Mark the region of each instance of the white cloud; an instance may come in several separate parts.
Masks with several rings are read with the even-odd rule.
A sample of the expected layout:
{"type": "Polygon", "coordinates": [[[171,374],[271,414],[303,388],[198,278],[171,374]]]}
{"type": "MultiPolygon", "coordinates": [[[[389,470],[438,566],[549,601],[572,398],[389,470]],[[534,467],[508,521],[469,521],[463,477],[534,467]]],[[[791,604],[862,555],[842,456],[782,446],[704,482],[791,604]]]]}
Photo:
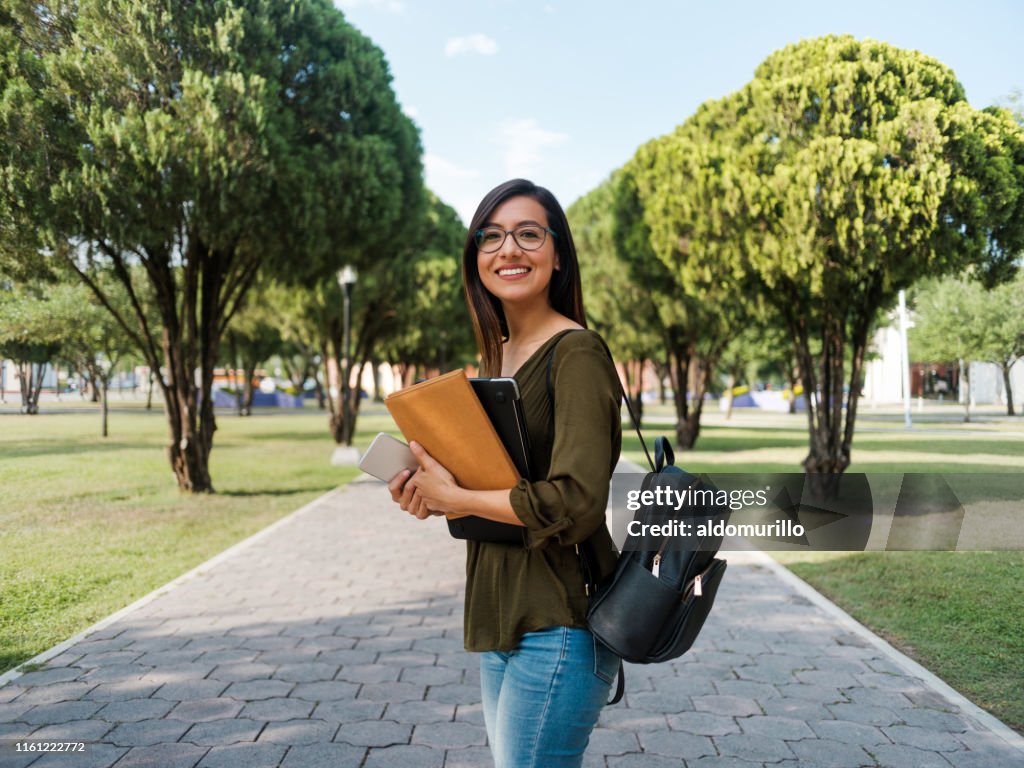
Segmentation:
{"type": "Polygon", "coordinates": [[[441,200],[455,208],[464,222],[469,222],[478,202],[481,193],[479,189],[481,173],[476,169],[461,166],[443,157],[427,152],[424,156],[424,166],[427,186],[439,196],[441,200]]]}
{"type": "Polygon", "coordinates": [[[440,156],[429,153],[426,153],[423,158],[425,170],[428,175],[432,177],[437,177],[445,179],[471,179],[479,177],[479,170],[464,168],[440,156]]]}
{"type": "Polygon", "coordinates": [[[343,10],[353,10],[359,8],[368,8],[394,14],[403,14],[406,9],[406,4],[401,0],[335,0],[335,4],[343,10]]]}
{"type": "Polygon", "coordinates": [[[474,53],[484,55],[495,55],[498,50],[498,45],[494,39],[484,34],[476,33],[470,35],[450,38],[445,44],[445,56],[452,57],[463,54],[474,53]]]}
{"type": "Polygon", "coordinates": [[[509,177],[529,177],[541,170],[542,154],[546,150],[564,143],[570,138],[567,134],[547,130],[540,127],[536,119],[528,118],[505,123],[499,130],[496,141],[502,148],[506,171],[509,177]]]}

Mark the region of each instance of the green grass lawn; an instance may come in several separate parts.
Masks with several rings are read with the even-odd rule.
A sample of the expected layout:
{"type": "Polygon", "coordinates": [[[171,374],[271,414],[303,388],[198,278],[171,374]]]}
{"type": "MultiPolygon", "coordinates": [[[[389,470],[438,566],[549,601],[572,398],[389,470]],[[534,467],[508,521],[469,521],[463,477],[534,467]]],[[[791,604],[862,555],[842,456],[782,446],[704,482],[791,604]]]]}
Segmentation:
{"type": "MultiPolygon", "coordinates": [[[[330,467],[329,460],[334,444],[326,429],[327,417],[311,407],[300,413],[264,412],[250,418],[220,415],[210,467],[217,494],[194,496],[179,493],[164,452],[168,428],[160,411],[111,414],[109,438],[100,439],[98,413],[27,416],[0,414],[0,616],[0,672],[18,664],[115,611],[313,499],[356,476],[357,469],[330,467]]],[[[392,425],[379,411],[360,420],[357,442],[364,448],[375,433],[392,425]]]]}

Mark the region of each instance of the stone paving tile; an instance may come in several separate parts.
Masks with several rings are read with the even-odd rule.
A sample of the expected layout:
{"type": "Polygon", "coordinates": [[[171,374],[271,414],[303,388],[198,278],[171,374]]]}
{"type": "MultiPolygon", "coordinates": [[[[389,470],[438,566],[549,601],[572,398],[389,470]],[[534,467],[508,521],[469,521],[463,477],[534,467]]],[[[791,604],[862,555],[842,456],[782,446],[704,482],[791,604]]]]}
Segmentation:
{"type": "Polygon", "coordinates": [[[756,700],[744,697],[720,695],[712,695],[708,696],[701,696],[693,698],[694,710],[736,717],[742,717],[762,714],[762,709],[756,700]]]}
{"type": "Polygon", "coordinates": [[[767,740],[762,737],[745,734],[727,734],[729,735],[711,737],[721,756],[741,758],[752,761],[777,761],[791,758],[795,756],[786,743],[780,740],[767,740]]]}
{"type": "Polygon", "coordinates": [[[147,698],[149,699],[132,699],[107,703],[96,715],[97,718],[112,722],[132,722],[165,717],[175,705],[174,702],[160,699],[147,698]]]}
{"type": "Polygon", "coordinates": [[[891,726],[902,722],[902,717],[892,710],[884,707],[858,703],[841,703],[827,705],[828,710],[837,721],[858,723],[876,726],[891,726]]]}
{"type": "Polygon", "coordinates": [[[873,765],[873,759],[862,747],[837,741],[822,739],[803,739],[805,740],[787,742],[790,749],[795,753],[801,764],[820,766],[824,768],[860,768],[873,765]]]}
{"type": "MultiPolygon", "coordinates": [[[[44,725],[57,722],[88,719],[105,706],[101,702],[83,701],[67,701],[59,703],[39,705],[29,708],[29,705],[20,705],[10,713],[13,715],[20,710],[20,715],[11,717],[8,721],[18,721],[34,725],[44,725]]],[[[0,722],[6,721],[4,717],[0,714],[0,722]]],[[[4,706],[0,705],[1,714],[4,706]]]]}
{"type": "Polygon", "coordinates": [[[89,700],[108,702],[117,701],[124,701],[150,697],[162,686],[158,683],[147,682],[140,680],[129,680],[120,682],[102,683],[97,685],[86,693],[83,698],[89,700]]]}
{"type": "Polygon", "coordinates": [[[430,701],[421,701],[419,702],[405,702],[388,704],[384,715],[385,719],[401,723],[408,723],[414,725],[455,721],[456,705],[430,701]]]}
{"type": "MultiPolygon", "coordinates": [[[[288,696],[297,686],[293,683],[276,680],[254,680],[256,681],[231,683],[222,694],[223,697],[233,698],[245,701],[267,699],[288,696]]],[[[314,683],[310,685],[325,685],[322,683],[314,683]]]]}
{"type": "Polygon", "coordinates": [[[98,741],[111,731],[112,724],[103,720],[89,719],[87,720],[72,720],[44,725],[33,730],[30,735],[31,739],[41,741],[80,741],[93,742],[98,741]]]}
{"type": "Polygon", "coordinates": [[[209,747],[227,744],[256,741],[257,737],[260,737],[265,725],[263,721],[246,718],[233,718],[195,723],[188,730],[179,740],[209,747]]]}
{"type": "Polygon", "coordinates": [[[473,704],[461,704],[456,707],[456,715],[455,720],[461,722],[466,722],[481,726],[485,725],[482,707],[482,703],[475,703],[473,704]]]}
{"type": "Polygon", "coordinates": [[[173,708],[167,716],[168,718],[190,722],[202,722],[234,717],[238,715],[245,705],[236,699],[226,698],[214,698],[212,699],[200,699],[182,702],[173,708]]]}
{"type": "Polygon", "coordinates": [[[708,755],[712,756],[718,754],[710,737],[696,735],[675,731],[659,731],[638,734],[638,738],[645,753],[679,758],[689,760],[708,755]]]}
{"type": "Polygon", "coordinates": [[[758,700],[767,715],[798,718],[807,721],[831,719],[833,716],[830,710],[823,704],[813,701],[790,698],[767,698],[758,700]]]}
{"type": "Polygon", "coordinates": [[[409,745],[401,745],[382,748],[370,748],[363,768],[442,768],[442,766],[450,766],[445,760],[445,752],[428,747],[409,745]]]}
{"type": "Polygon", "coordinates": [[[394,745],[409,745],[413,730],[413,725],[389,720],[374,720],[372,721],[352,722],[341,725],[334,737],[334,741],[365,747],[388,747],[394,745]]]}
{"type": "Polygon", "coordinates": [[[493,760],[489,748],[485,747],[471,747],[464,749],[451,749],[446,751],[444,768],[493,768],[493,760]]]}
{"type": "Polygon", "coordinates": [[[486,744],[486,732],[483,727],[463,722],[441,723],[426,725],[418,725],[414,727],[411,742],[417,744],[445,749],[458,749],[486,744]]]}
{"type": "MultiPolygon", "coordinates": [[[[939,753],[907,746],[891,745],[884,745],[871,748],[870,753],[878,763],[885,768],[949,768],[952,764],[939,753]]],[[[1003,765],[992,763],[984,768],[1011,768],[1012,764],[1003,765]]]]}
{"type": "MultiPolygon", "coordinates": [[[[323,681],[312,683],[301,683],[294,686],[288,696],[313,702],[346,700],[355,698],[361,686],[357,684],[338,681],[323,681]]],[[[271,699],[275,696],[266,696],[261,698],[271,699]]]]}
{"type": "Polygon", "coordinates": [[[292,720],[269,722],[259,735],[258,741],[263,742],[296,745],[310,745],[330,742],[338,729],[337,723],[316,719],[292,719],[292,720]]]}
{"type": "Polygon", "coordinates": [[[888,745],[892,743],[879,727],[841,720],[821,720],[809,724],[817,736],[821,738],[869,748],[880,745],[888,745]]]}
{"type": "Polygon", "coordinates": [[[815,734],[804,720],[789,717],[771,716],[736,717],[737,723],[745,734],[758,735],[768,739],[780,739],[786,741],[808,738],[814,738],[815,734]]]}
{"type": "Polygon", "coordinates": [[[116,764],[118,768],[192,768],[207,754],[208,748],[185,743],[170,743],[151,746],[135,747],[129,750],[125,756],[116,764]]]}
{"type": "Polygon", "coordinates": [[[927,750],[943,752],[954,751],[962,748],[962,744],[951,734],[942,732],[938,730],[911,726],[897,726],[882,727],[883,732],[892,742],[900,745],[911,746],[927,750]]]}
{"type": "MultiPolygon", "coordinates": [[[[66,753],[51,753],[44,755],[37,761],[32,764],[33,768],[108,768],[116,763],[121,757],[127,753],[129,749],[103,743],[92,743],[86,745],[86,751],[72,754],[66,753]]],[[[0,759],[0,766],[5,766],[2,759],[0,759]]]]}
{"type": "Polygon", "coordinates": [[[259,720],[283,720],[308,718],[316,705],[312,702],[294,698],[276,698],[251,702],[245,705],[241,712],[241,716],[259,720]]]}
{"type": "Polygon", "coordinates": [[[119,724],[107,734],[106,740],[118,746],[149,746],[167,742],[174,742],[181,738],[191,726],[189,723],[175,720],[158,719],[119,724]]]}
{"type": "Polygon", "coordinates": [[[610,756],[606,758],[606,765],[610,768],[684,768],[685,764],[681,759],[645,754],[630,754],[623,756],[610,756]]]}
{"type": "Polygon", "coordinates": [[[215,746],[208,751],[199,764],[197,768],[276,768],[282,760],[288,747],[280,745],[257,743],[239,743],[215,746]]]}
{"type": "Polygon", "coordinates": [[[20,685],[28,687],[41,686],[48,685],[52,683],[73,681],[84,673],[83,669],[76,667],[50,667],[23,674],[18,681],[20,685]]]}
{"type": "Polygon", "coordinates": [[[284,760],[281,764],[281,768],[362,768],[367,752],[366,748],[340,743],[330,743],[308,746],[294,746],[289,748],[284,760]]]}

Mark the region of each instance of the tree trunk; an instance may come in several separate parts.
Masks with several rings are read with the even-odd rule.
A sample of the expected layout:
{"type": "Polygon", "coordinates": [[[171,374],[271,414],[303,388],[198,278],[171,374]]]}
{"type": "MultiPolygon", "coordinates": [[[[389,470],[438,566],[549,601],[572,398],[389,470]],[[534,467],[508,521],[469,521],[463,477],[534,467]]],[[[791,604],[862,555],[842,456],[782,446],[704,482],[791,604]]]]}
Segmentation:
{"type": "Polygon", "coordinates": [[[971,420],[970,410],[972,393],[971,394],[970,371],[970,364],[968,361],[966,364],[961,361],[961,374],[960,378],[964,403],[964,422],[968,424],[971,420]]]}
{"type": "Polygon", "coordinates": [[[736,380],[736,376],[733,370],[730,370],[728,377],[727,408],[726,407],[725,419],[730,421],[733,410],[734,392],[736,380]]]}
{"type": "Polygon", "coordinates": [[[236,409],[236,416],[241,417],[243,414],[243,397],[241,384],[238,380],[237,372],[238,368],[237,339],[233,333],[229,333],[228,338],[228,347],[230,363],[230,376],[231,386],[234,392],[234,396],[236,409]]]}
{"type": "Polygon", "coordinates": [[[21,412],[27,415],[37,415],[39,411],[39,402],[43,379],[47,366],[46,362],[39,363],[23,360],[15,361],[19,377],[22,403],[21,412]]]}
{"type": "Polygon", "coordinates": [[[250,416],[252,412],[255,387],[253,383],[258,362],[252,359],[247,360],[243,358],[243,380],[241,390],[243,394],[243,398],[239,414],[241,416],[250,416]]]}
{"type": "Polygon", "coordinates": [[[148,411],[152,410],[152,399],[154,384],[154,373],[151,367],[148,373],[148,388],[146,406],[146,410],[148,411]]]}
{"type": "Polygon", "coordinates": [[[101,436],[105,438],[108,436],[108,395],[109,385],[107,377],[103,377],[101,381],[101,405],[102,421],[101,436]]]}
{"type": "Polygon", "coordinates": [[[1006,394],[1007,416],[1014,416],[1015,412],[1011,382],[1010,373],[1012,366],[1015,361],[1011,360],[1012,361],[1000,363],[1001,370],[1002,370],[1004,386],[1006,394]]]}

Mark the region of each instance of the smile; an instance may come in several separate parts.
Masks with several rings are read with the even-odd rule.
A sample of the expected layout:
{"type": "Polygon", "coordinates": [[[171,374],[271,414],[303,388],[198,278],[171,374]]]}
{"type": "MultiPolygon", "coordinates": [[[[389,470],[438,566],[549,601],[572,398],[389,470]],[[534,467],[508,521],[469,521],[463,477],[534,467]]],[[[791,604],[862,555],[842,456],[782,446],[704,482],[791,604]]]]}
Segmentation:
{"type": "Polygon", "coordinates": [[[516,267],[505,267],[497,270],[497,274],[502,277],[514,277],[524,275],[532,271],[527,267],[518,266],[516,267]]]}

